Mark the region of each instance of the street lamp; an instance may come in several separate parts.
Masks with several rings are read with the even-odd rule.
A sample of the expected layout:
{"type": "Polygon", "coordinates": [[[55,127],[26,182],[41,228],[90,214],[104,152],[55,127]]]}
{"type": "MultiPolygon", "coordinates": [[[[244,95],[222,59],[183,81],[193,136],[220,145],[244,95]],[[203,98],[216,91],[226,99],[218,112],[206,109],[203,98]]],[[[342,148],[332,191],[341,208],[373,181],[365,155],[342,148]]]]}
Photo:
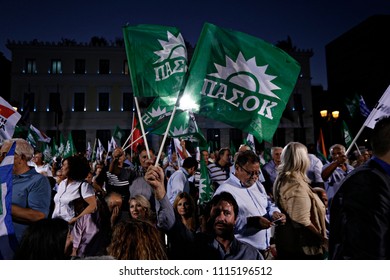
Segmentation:
{"type": "Polygon", "coordinates": [[[333,111],[330,113],[329,114],[328,110],[321,110],[320,113],[321,117],[325,119],[326,117],[328,122],[329,121],[333,119],[332,118],[335,120],[337,120],[339,116],[340,112],[338,111],[333,111]]]}
{"type": "Polygon", "coordinates": [[[320,113],[321,117],[327,122],[328,126],[328,131],[330,143],[330,145],[333,145],[333,131],[334,129],[332,124],[333,122],[337,123],[336,122],[339,117],[340,113],[339,111],[333,111],[331,112],[327,110],[321,110],[320,113]]]}

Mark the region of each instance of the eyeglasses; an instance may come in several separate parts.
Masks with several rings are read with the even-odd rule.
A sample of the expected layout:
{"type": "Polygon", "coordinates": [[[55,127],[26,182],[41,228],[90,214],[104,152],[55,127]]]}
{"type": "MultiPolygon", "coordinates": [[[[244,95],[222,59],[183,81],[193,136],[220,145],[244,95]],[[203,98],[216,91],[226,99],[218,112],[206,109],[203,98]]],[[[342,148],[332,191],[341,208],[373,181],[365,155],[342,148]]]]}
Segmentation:
{"type": "Polygon", "coordinates": [[[245,169],[243,166],[239,165],[241,169],[245,171],[251,178],[255,176],[259,176],[260,175],[260,171],[259,170],[257,171],[251,171],[251,172],[245,169]]]}

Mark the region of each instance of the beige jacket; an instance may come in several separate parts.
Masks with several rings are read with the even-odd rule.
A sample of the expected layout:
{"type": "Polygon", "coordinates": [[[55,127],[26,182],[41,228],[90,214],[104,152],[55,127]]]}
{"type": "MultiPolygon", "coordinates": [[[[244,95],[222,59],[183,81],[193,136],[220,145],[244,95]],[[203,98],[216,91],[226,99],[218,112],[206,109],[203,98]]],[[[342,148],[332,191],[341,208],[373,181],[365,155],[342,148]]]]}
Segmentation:
{"type": "MultiPolygon", "coordinates": [[[[289,179],[279,188],[279,203],[282,208],[294,222],[298,223],[306,227],[312,223],[314,226],[321,234],[325,239],[326,235],[325,214],[326,210],[324,205],[320,199],[312,190],[308,183],[302,180],[294,179],[289,179]]],[[[322,253],[322,248],[304,246],[303,251],[308,255],[312,255],[322,253]]]]}

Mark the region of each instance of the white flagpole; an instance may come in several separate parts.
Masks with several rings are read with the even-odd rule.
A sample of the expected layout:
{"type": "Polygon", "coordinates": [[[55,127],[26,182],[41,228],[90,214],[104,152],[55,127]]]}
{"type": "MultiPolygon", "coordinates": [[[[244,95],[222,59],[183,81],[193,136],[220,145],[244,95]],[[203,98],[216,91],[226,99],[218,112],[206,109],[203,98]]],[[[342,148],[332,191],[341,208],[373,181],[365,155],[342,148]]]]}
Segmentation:
{"type": "Polygon", "coordinates": [[[158,166],[158,163],[161,156],[162,152],[163,151],[166,139],[169,133],[169,130],[175,114],[176,110],[176,103],[173,109],[172,113],[170,117],[170,119],[165,132],[163,138],[162,143],[161,143],[157,158],[156,159],[155,166],[158,166]]]}
{"type": "Polygon", "coordinates": [[[149,151],[149,147],[147,141],[145,132],[142,119],[141,117],[141,113],[140,111],[137,97],[134,97],[136,107],[139,123],[140,123],[141,131],[145,146],[148,157],[148,159],[152,159],[151,158],[149,151]]]}
{"type": "Polygon", "coordinates": [[[126,140],[124,144],[123,143],[123,147],[125,147],[128,141],[129,141],[133,134],[136,128],[133,128],[129,136],[126,140]]]}
{"type": "MultiPolygon", "coordinates": [[[[125,150],[124,151],[130,147],[140,139],[144,136],[142,135],[139,137],[127,146],[121,149],[125,150]]],[[[150,133],[148,132],[150,131],[146,132],[146,134],[150,133]]]]}

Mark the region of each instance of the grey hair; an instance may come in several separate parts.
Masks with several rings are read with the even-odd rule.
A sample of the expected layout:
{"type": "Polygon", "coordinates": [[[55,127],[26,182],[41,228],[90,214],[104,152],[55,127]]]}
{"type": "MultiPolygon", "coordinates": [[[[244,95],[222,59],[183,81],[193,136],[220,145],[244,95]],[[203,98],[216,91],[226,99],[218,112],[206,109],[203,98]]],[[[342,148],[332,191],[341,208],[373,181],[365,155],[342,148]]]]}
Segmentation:
{"type": "Polygon", "coordinates": [[[284,149],[282,147],[276,146],[275,147],[271,147],[271,156],[273,154],[275,150],[280,149],[284,149]]]}
{"type": "Polygon", "coordinates": [[[340,144],[336,144],[332,145],[329,149],[330,154],[332,154],[333,149],[338,148],[339,148],[344,154],[346,150],[344,146],[340,144]]]}
{"type": "Polygon", "coordinates": [[[26,161],[30,161],[32,158],[34,154],[34,149],[25,139],[19,138],[12,138],[14,139],[9,139],[5,140],[3,144],[9,145],[10,148],[13,142],[16,142],[15,153],[19,155],[24,155],[26,160],[26,161]]]}

